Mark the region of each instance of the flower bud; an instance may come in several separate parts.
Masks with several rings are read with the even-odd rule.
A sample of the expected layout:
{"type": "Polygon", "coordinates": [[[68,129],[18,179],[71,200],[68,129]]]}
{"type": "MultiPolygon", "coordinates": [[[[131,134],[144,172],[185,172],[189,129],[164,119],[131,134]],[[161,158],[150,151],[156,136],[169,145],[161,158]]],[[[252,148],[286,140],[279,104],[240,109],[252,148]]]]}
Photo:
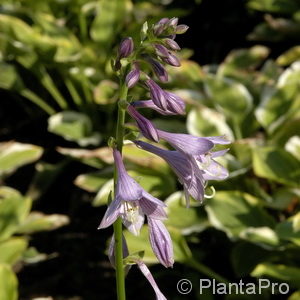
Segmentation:
{"type": "Polygon", "coordinates": [[[172,39],[167,38],[163,40],[165,43],[165,44],[169,49],[174,50],[179,50],[181,49],[177,42],[176,42],[172,39]]]}
{"type": "Polygon", "coordinates": [[[164,62],[172,66],[178,67],[182,65],[181,64],[178,58],[174,55],[170,53],[169,52],[169,56],[164,58],[162,58],[164,62]]]}
{"type": "Polygon", "coordinates": [[[156,54],[161,57],[167,57],[169,56],[169,52],[167,48],[162,45],[158,44],[154,44],[155,50],[156,50],[156,54]]]}
{"type": "Polygon", "coordinates": [[[129,105],[127,109],[128,112],[132,118],[134,118],[141,132],[146,138],[155,142],[158,142],[159,140],[157,131],[153,124],[146,118],[139,113],[132,105],[129,105]]]}
{"type": "Polygon", "coordinates": [[[153,31],[154,35],[158,36],[162,34],[162,32],[166,29],[166,25],[169,21],[169,19],[167,18],[163,18],[155,24],[153,28],[153,31]]]}
{"type": "Polygon", "coordinates": [[[178,34],[184,34],[189,28],[189,26],[182,24],[177,26],[175,31],[177,35],[178,34]]]}
{"type": "Polygon", "coordinates": [[[173,27],[175,30],[178,23],[178,18],[173,17],[175,18],[170,19],[167,25],[169,26],[167,27],[173,27]]]}
{"type": "Polygon", "coordinates": [[[133,41],[131,37],[128,37],[123,39],[119,46],[118,55],[119,59],[128,57],[133,51],[134,47],[134,45],[133,41]]]}
{"type": "Polygon", "coordinates": [[[164,90],[157,84],[153,81],[153,80],[149,79],[145,82],[150,91],[150,95],[155,105],[164,110],[167,110],[167,101],[166,99],[164,90]]]}
{"type": "Polygon", "coordinates": [[[138,63],[134,64],[134,68],[127,74],[125,81],[128,88],[132,88],[138,82],[140,78],[140,70],[138,64],[136,64],[138,63]]]}
{"type": "Polygon", "coordinates": [[[149,217],[148,216],[148,221],[149,235],[150,243],[154,253],[158,259],[160,263],[166,267],[172,267],[174,262],[173,255],[173,247],[171,238],[169,233],[164,225],[162,221],[153,219],[149,217]]]}
{"type": "Polygon", "coordinates": [[[158,61],[151,58],[148,59],[148,60],[152,67],[155,74],[159,80],[163,82],[167,82],[168,80],[168,74],[163,65],[159,62],[158,61]]]}

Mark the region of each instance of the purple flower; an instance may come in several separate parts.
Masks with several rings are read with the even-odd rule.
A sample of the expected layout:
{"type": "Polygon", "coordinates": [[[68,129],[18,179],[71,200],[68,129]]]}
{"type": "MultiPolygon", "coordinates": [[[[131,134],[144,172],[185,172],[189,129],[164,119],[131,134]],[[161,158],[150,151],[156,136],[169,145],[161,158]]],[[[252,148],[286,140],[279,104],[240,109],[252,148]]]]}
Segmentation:
{"type": "MultiPolygon", "coordinates": [[[[115,268],[115,240],[114,233],[111,238],[108,250],[108,254],[109,260],[112,266],[115,268]]],[[[122,233],[122,242],[123,258],[126,258],[129,254],[129,252],[128,247],[124,236],[122,233]]],[[[127,274],[131,266],[130,265],[126,265],[125,270],[125,271],[127,274]]]]}
{"type": "Polygon", "coordinates": [[[166,218],[166,214],[163,208],[165,205],[164,203],[147,192],[131,177],[127,174],[120,152],[114,148],[113,153],[115,163],[118,173],[118,178],[116,186],[116,191],[114,199],[110,204],[98,228],[99,229],[106,228],[116,221],[117,217],[121,217],[123,224],[127,227],[129,231],[136,235],[138,235],[141,228],[144,222],[144,214],[154,219],[162,219],[166,218]]]}
{"type": "Polygon", "coordinates": [[[153,31],[154,35],[158,36],[162,34],[163,32],[167,27],[168,21],[169,23],[169,18],[162,18],[161,20],[156,23],[153,27],[153,31]]]}
{"type": "Polygon", "coordinates": [[[174,55],[170,53],[169,54],[167,57],[162,57],[162,60],[166,63],[172,66],[177,67],[181,66],[181,64],[178,58],[174,55]]]}
{"type": "Polygon", "coordinates": [[[148,58],[147,60],[151,65],[155,74],[159,80],[163,82],[167,82],[168,80],[168,74],[163,65],[156,60],[152,58],[148,58]]]}
{"type": "Polygon", "coordinates": [[[145,82],[150,91],[150,95],[153,102],[157,107],[164,111],[171,111],[177,114],[183,114],[184,112],[184,103],[182,99],[178,96],[172,93],[165,91],[158,86],[153,80],[149,79],[145,82]]]}
{"type": "Polygon", "coordinates": [[[204,172],[203,176],[205,180],[223,180],[227,178],[229,174],[227,169],[213,159],[213,158],[222,156],[229,150],[227,149],[219,151],[211,152],[205,155],[199,155],[201,156],[197,159],[198,165],[199,167],[204,170],[204,172]]]}
{"type": "Polygon", "coordinates": [[[172,39],[167,38],[163,40],[167,47],[169,47],[169,49],[174,50],[181,50],[181,49],[177,42],[176,42],[172,39]]]}
{"type": "Polygon", "coordinates": [[[164,225],[162,221],[148,217],[149,239],[154,253],[160,262],[160,263],[166,267],[172,267],[174,263],[173,254],[173,247],[171,238],[169,233],[164,225]]]}
{"type": "MultiPolygon", "coordinates": [[[[165,140],[169,143],[177,150],[189,156],[197,156],[202,155],[207,153],[213,148],[214,144],[215,143],[209,139],[211,138],[206,138],[193,136],[188,134],[175,133],[171,133],[160,130],[157,130],[159,137],[165,140]]],[[[228,140],[227,143],[229,143],[228,140]]]]}
{"type": "Polygon", "coordinates": [[[167,25],[175,29],[178,23],[178,18],[174,17],[170,19],[167,25]]]}
{"type": "Polygon", "coordinates": [[[180,26],[179,24],[176,28],[176,34],[184,34],[189,28],[189,26],[182,24],[180,26]]]}
{"type": "Polygon", "coordinates": [[[140,71],[139,67],[137,63],[135,63],[133,68],[127,75],[125,80],[128,88],[132,88],[138,82],[140,78],[140,71]]]}
{"type": "Polygon", "coordinates": [[[165,296],[162,293],[156,283],[150,271],[146,265],[141,261],[136,261],[136,262],[139,268],[151,285],[155,292],[156,296],[156,300],[167,300],[165,296]]]}
{"type": "Polygon", "coordinates": [[[135,141],[136,145],[141,148],[157,155],[164,159],[170,166],[177,176],[180,183],[183,184],[187,205],[189,204],[189,194],[196,200],[202,202],[204,195],[204,188],[205,180],[204,175],[197,165],[193,164],[185,155],[178,151],[174,151],[166,150],[144,142],[142,141],[135,141]]]}
{"type": "Polygon", "coordinates": [[[163,115],[171,115],[184,114],[185,112],[185,103],[179,97],[174,94],[174,99],[175,105],[173,102],[173,107],[170,108],[175,109],[172,111],[168,109],[167,110],[163,110],[156,106],[152,100],[144,100],[132,102],[131,105],[132,105],[137,108],[150,108],[154,110],[163,115]],[[175,107],[176,104],[178,106],[176,107],[175,107]]]}
{"type": "Polygon", "coordinates": [[[118,53],[118,58],[120,59],[128,57],[133,51],[134,47],[134,45],[133,41],[131,37],[127,37],[122,40],[119,46],[118,53]]]}
{"type": "Polygon", "coordinates": [[[161,57],[167,57],[169,56],[169,52],[167,48],[160,44],[154,44],[155,50],[156,50],[156,54],[161,57]]]}
{"type": "Polygon", "coordinates": [[[158,134],[156,129],[152,123],[146,118],[139,113],[132,105],[128,105],[127,110],[131,117],[134,118],[142,134],[147,138],[155,142],[158,142],[159,140],[158,134]]]}

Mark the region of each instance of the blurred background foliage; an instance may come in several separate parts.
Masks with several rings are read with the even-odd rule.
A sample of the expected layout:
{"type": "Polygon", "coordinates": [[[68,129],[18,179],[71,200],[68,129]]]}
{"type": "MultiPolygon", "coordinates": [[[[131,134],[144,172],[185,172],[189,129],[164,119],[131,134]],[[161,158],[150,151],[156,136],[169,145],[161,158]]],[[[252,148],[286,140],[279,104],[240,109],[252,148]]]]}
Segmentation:
{"type": "MultiPolygon", "coordinates": [[[[230,178],[224,182],[210,182],[217,190],[215,197],[206,200],[202,207],[194,203],[188,211],[183,205],[181,188],[168,167],[162,160],[127,144],[124,149],[124,156],[131,174],[152,194],[168,202],[169,218],[166,223],[173,239],[176,263],[173,270],[162,270],[149,248],[146,227],[139,239],[125,233],[131,251],[145,250],[145,260],[153,265],[152,270],[163,292],[171,299],[184,299],[176,290],[176,282],[184,276],[198,286],[198,279],[218,274],[232,282],[257,282],[257,278],[269,278],[274,282],[288,282],[292,290],[284,299],[300,300],[300,215],[299,211],[300,185],[300,0],[205,0],[201,1],[165,0],[148,1],[138,0],[46,0],[0,0],[0,92],[1,98],[0,123],[0,300],[32,299],[39,297],[52,297],[56,299],[111,299],[115,296],[114,273],[105,256],[106,243],[111,231],[96,232],[96,228],[105,210],[105,206],[112,183],[112,157],[105,140],[114,133],[118,81],[111,69],[110,61],[121,38],[129,35],[137,39],[143,21],[155,22],[162,17],[177,16],[190,27],[188,33],[177,40],[184,49],[181,53],[182,66],[177,69],[169,68],[171,80],[165,87],[183,97],[187,104],[186,117],[163,117],[151,111],[144,111],[159,128],[175,132],[185,132],[200,136],[226,134],[232,141],[231,149],[222,162],[230,171],[230,178]]],[[[127,278],[128,299],[134,299],[142,293],[144,299],[153,299],[152,292],[139,273],[132,269],[127,278]]],[[[196,288],[185,299],[283,299],[283,296],[270,294],[216,297],[209,292],[201,296],[196,288]]],[[[135,99],[147,99],[141,87],[135,87],[130,94],[135,99]]]]}

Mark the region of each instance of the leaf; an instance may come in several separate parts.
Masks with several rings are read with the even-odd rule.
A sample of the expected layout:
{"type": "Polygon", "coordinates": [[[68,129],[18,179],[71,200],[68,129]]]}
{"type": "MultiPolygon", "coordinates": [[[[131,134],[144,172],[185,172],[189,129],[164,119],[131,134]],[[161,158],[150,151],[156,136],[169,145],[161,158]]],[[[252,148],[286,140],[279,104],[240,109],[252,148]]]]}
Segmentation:
{"type": "Polygon", "coordinates": [[[250,227],[245,229],[241,232],[240,233],[240,237],[255,244],[257,244],[267,249],[271,249],[274,247],[279,246],[279,239],[275,231],[270,228],[265,226],[266,227],[256,227],[258,228],[250,227]]]}
{"type": "Polygon", "coordinates": [[[67,216],[58,214],[44,215],[43,213],[37,212],[31,212],[24,222],[22,222],[18,228],[17,232],[21,234],[26,234],[41,231],[48,231],[53,230],[66,225],[69,223],[69,219],[67,216]]]}
{"type": "Polygon", "coordinates": [[[23,253],[26,249],[28,245],[28,241],[24,238],[18,237],[16,238],[11,238],[7,240],[0,242],[0,264],[3,263],[13,265],[21,258],[23,253]]]}
{"type": "Polygon", "coordinates": [[[300,137],[298,136],[292,136],[287,142],[285,146],[285,150],[292,154],[295,157],[299,160],[300,160],[300,137]]]}
{"type": "Polygon", "coordinates": [[[275,13],[290,14],[294,13],[299,7],[298,3],[293,1],[279,0],[249,0],[248,3],[249,8],[265,12],[275,13]]]}
{"type": "Polygon", "coordinates": [[[108,201],[108,197],[111,192],[112,191],[113,191],[114,182],[113,179],[109,179],[104,183],[95,197],[92,204],[93,206],[97,206],[106,205],[108,201]]]}
{"type": "Polygon", "coordinates": [[[107,147],[100,148],[92,150],[72,148],[69,148],[57,147],[57,151],[62,154],[75,159],[83,163],[93,167],[101,169],[103,167],[104,163],[111,164],[113,163],[113,159],[111,150],[107,147]]]}
{"type": "Polygon", "coordinates": [[[8,90],[19,91],[24,89],[25,87],[23,82],[16,70],[15,66],[9,64],[4,62],[0,62],[0,88],[8,90]]]}
{"type": "Polygon", "coordinates": [[[31,163],[35,161],[41,157],[43,150],[41,147],[29,144],[24,144],[12,141],[0,143],[0,175],[8,174],[12,172],[16,169],[26,164],[31,163]]]}
{"type": "Polygon", "coordinates": [[[253,98],[246,87],[242,84],[236,81],[225,78],[213,77],[211,76],[205,79],[205,89],[208,96],[212,101],[217,109],[225,114],[227,118],[240,122],[243,120],[252,107],[253,98]]]}
{"type": "MultiPolygon", "coordinates": [[[[135,252],[144,251],[144,255],[143,260],[146,263],[154,264],[159,263],[153,252],[148,238],[148,226],[144,225],[142,228],[139,236],[135,236],[127,230],[124,233],[124,235],[128,245],[130,254],[135,252]]],[[[176,230],[169,229],[169,230],[173,244],[174,254],[174,260],[177,262],[185,262],[191,255],[190,250],[183,236],[176,230]]]]}
{"type": "Polygon", "coordinates": [[[18,296],[18,292],[17,290],[18,286],[18,282],[16,277],[12,270],[8,265],[4,264],[0,264],[0,299],[11,300],[17,300],[18,296]]]}
{"type": "MultiPolygon", "coordinates": [[[[218,75],[225,77],[228,76],[232,76],[238,79],[240,75],[244,75],[248,71],[253,70],[265,60],[269,54],[270,51],[266,46],[257,45],[247,49],[240,49],[231,51],[227,56],[225,60],[219,68],[218,71],[218,75]]],[[[249,77],[249,74],[246,75],[249,77]]]]}
{"type": "Polygon", "coordinates": [[[287,220],[278,224],[276,227],[276,231],[280,239],[291,242],[298,246],[300,246],[300,239],[299,220],[300,214],[298,213],[287,220]]]}
{"type": "Polygon", "coordinates": [[[263,263],[258,265],[257,265],[255,269],[252,271],[251,276],[258,277],[265,276],[272,277],[279,280],[287,282],[289,282],[293,285],[299,288],[300,284],[300,268],[279,264],[263,263]]]}
{"type": "Polygon", "coordinates": [[[167,206],[168,219],[164,222],[169,228],[173,227],[177,230],[184,235],[188,235],[194,232],[201,232],[209,226],[209,223],[205,214],[202,207],[193,207],[187,208],[183,203],[182,199],[184,196],[182,192],[175,192],[166,199],[165,203],[167,206]]]}
{"type": "Polygon", "coordinates": [[[0,187],[0,241],[8,238],[17,231],[20,224],[25,220],[29,213],[31,206],[32,202],[30,198],[25,198],[17,191],[11,188],[7,187],[0,187]]]}
{"type": "Polygon", "coordinates": [[[266,213],[262,207],[260,207],[258,199],[248,194],[236,191],[223,191],[215,193],[217,194],[205,204],[205,208],[208,214],[209,220],[213,226],[227,233],[228,237],[240,237],[242,232],[250,227],[258,228],[267,226],[272,228],[274,225],[274,221],[271,216],[266,213]]]}
{"type": "Polygon", "coordinates": [[[85,114],[73,111],[64,111],[56,114],[50,117],[48,121],[48,128],[49,132],[56,134],[61,136],[67,140],[77,142],[80,146],[95,145],[99,145],[101,138],[100,134],[96,132],[92,133],[92,124],[90,118],[85,114]]]}
{"type": "Polygon", "coordinates": [[[189,113],[187,119],[187,128],[189,133],[193,135],[200,136],[211,136],[226,135],[230,141],[234,139],[232,131],[226,122],[224,115],[212,109],[203,106],[196,109],[192,109],[189,113]]]}
{"type": "Polygon", "coordinates": [[[123,0],[111,0],[109,1],[99,1],[98,13],[93,22],[90,30],[90,34],[93,40],[103,45],[107,48],[109,48],[114,37],[120,27],[122,21],[126,12],[126,7],[127,1],[123,0]]]}
{"type": "Polygon", "coordinates": [[[276,181],[277,182],[285,184],[289,186],[293,186],[298,187],[300,178],[300,162],[289,153],[280,148],[270,147],[259,147],[254,149],[253,150],[253,166],[255,174],[259,177],[261,177],[276,181]]]}
{"type": "Polygon", "coordinates": [[[95,103],[102,105],[112,104],[116,102],[118,98],[118,84],[110,80],[103,80],[95,87],[94,92],[94,99],[95,103]]]}
{"type": "Polygon", "coordinates": [[[277,129],[294,114],[298,111],[297,107],[300,107],[299,81],[300,71],[300,62],[296,62],[287,69],[282,73],[278,80],[277,84],[275,88],[266,88],[262,94],[261,101],[255,112],[256,117],[260,124],[267,128],[270,133],[272,133],[277,129]]]}
{"type": "Polygon", "coordinates": [[[300,59],[300,46],[295,46],[286,51],[278,57],[276,61],[279,65],[283,66],[287,66],[291,64],[300,59]]]}
{"type": "Polygon", "coordinates": [[[100,188],[104,185],[112,174],[109,171],[109,174],[103,173],[102,171],[100,172],[95,172],[86,174],[82,174],[80,175],[76,178],[74,183],[79,187],[89,192],[98,192],[100,188]]]}

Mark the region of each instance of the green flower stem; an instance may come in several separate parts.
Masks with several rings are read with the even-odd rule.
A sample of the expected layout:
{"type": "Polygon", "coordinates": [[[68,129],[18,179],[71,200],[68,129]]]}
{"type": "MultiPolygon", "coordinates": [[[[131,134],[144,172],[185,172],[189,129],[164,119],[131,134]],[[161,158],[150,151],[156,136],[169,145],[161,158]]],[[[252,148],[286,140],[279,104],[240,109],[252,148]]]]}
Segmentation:
{"type": "MultiPolygon", "coordinates": [[[[122,223],[119,217],[113,225],[115,241],[115,256],[116,278],[117,292],[118,300],[126,300],[125,287],[125,278],[123,262],[123,258],[122,235],[122,223]]],[[[116,134],[117,149],[122,153],[124,133],[125,110],[118,105],[118,114],[116,134]]],[[[127,101],[127,96],[128,90],[126,85],[122,82],[120,90],[120,97],[119,101],[127,101]]],[[[116,188],[117,176],[117,171],[115,167],[114,174],[114,185],[116,188]]]]}
{"type": "Polygon", "coordinates": [[[220,275],[216,273],[208,267],[191,258],[185,263],[191,267],[207,276],[221,283],[223,283],[227,285],[229,284],[229,281],[227,279],[220,275]]]}

